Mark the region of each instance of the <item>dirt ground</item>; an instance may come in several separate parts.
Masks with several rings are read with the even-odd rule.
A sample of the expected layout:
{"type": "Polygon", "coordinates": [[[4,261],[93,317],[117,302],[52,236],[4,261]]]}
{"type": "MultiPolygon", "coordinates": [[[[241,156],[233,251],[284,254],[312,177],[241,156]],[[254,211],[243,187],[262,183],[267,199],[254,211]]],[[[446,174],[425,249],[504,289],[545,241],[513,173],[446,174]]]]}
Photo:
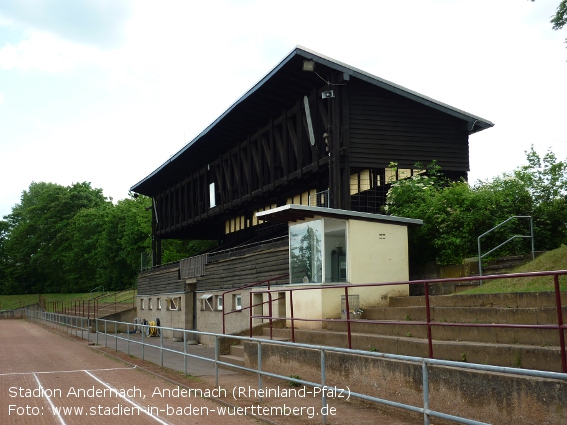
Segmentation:
{"type": "MultiPolygon", "coordinates": [[[[272,391],[260,401],[257,393],[258,387],[258,376],[236,373],[220,374],[218,388],[214,376],[187,377],[171,369],[166,369],[110,348],[88,345],[86,341],[22,320],[0,320],[0,424],[7,424],[140,424],[242,424],[263,422],[278,424],[323,424],[322,398],[307,387],[305,394],[287,394],[302,388],[290,387],[289,383],[263,378],[262,389],[272,391]]],[[[393,414],[358,401],[341,399],[338,394],[328,393],[326,424],[367,424],[406,425],[423,423],[423,417],[393,414]]]]}

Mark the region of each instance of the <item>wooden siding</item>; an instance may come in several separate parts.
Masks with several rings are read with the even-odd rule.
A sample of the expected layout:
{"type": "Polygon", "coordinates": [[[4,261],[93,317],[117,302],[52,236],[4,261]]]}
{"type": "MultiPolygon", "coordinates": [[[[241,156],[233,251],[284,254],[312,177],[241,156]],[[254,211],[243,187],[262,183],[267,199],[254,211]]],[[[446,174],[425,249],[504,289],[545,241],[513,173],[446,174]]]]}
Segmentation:
{"type": "Polygon", "coordinates": [[[138,295],[150,295],[168,293],[183,292],[185,289],[185,280],[179,280],[179,263],[174,264],[165,266],[139,274],[137,284],[138,295]]]}
{"type": "Polygon", "coordinates": [[[348,86],[349,105],[349,134],[350,138],[349,157],[351,167],[370,167],[381,168],[386,167],[393,161],[404,167],[411,167],[418,161],[425,165],[434,160],[445,170],[468,171],[469,165],[467,123],[421,104],[375,86],[354,79],[348,86]]]}
{"type": "MultiPolygon", "coordinates": [[[[224,289],[236,288],[275,277],[283,275],[288,273],[288,266],[289,250],[287,246],[254,253],[239,257],[231,258],[207,264],[206,269],[206,275],[197,280],[197,291],[212,291],[224,289]]],[[[287,278],[282,282],[277,283],[287,283],[290,281],[287,278]]]]}
{"type": "Polygon", "coordinates": [[[252,211],[269,203],[283,194],[284,203],[286,194],[298,187],[311,190],[312,181],[326,181],[316,187],[327,187],[328,171],[323,172],[321,177],[318,170],[326,169],[328,162],[323,135],[331,122],[329,101],[321,99],[322,88],[313,88],[308,96],[315,135],[315,145],[309,144],[305,107],[302,99],[297,99],[295,105],[275,116],[258,129],[251,129],[248,137],[233,146],[208,164],[202,164],[200,169],[191,169],[174,185],[166,188],[154,197],[157,216],[154,234],[164,239],[173,238],[217,239],[222,237],[222,223],[228,218],[243,214],[247,220],[252,220],[252,211]],[[214,184],[215,205],[210,205],[210,184],[214,184]],[[204,221],[211,226],[203,226],[204,221]]]}

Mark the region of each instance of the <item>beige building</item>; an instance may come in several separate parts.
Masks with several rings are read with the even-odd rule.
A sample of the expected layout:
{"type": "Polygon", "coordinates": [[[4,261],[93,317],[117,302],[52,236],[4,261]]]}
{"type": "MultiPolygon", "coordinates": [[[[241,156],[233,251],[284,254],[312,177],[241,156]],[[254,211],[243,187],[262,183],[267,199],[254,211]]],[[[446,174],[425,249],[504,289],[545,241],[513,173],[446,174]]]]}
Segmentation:
{"type": "MultiPolygon", "coordinates": [[[[285,295],[285,311],[281,299],[277,310],[280,314],[286,311],[285,317],[291,317],[291,307],[289,289],[294,289],[293,308],[295,318],[313,319],[338,318],[345,314],[345,288],[332,289],[328,286],[349,284],[348,295],[353,304],[348,310],[387,304],[389,296],[409,296],[409,284],[381,286],[356,286],[361,284],[409,281],[408,244],[408,226],[423,224],[420,220],[374,214],[298,205],[287,205],[257,214],[258,218],[267,221],[289,223],[289,285],[275,287],[274,298],[279,298],[276,294],[280,290],[280,297],[285,295]]],[[[321,328],[322,322],[297,321],[294,326],[302,328],[321,328]]],[[[267,294],[257,294],[254,305],[267,300],[267,294]]]]}

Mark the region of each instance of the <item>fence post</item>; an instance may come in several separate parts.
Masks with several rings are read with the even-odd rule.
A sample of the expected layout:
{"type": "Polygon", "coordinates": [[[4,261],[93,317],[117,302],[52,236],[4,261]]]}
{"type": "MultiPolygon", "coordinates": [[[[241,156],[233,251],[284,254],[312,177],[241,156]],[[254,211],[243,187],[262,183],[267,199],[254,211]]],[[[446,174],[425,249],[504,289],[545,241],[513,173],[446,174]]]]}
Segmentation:
{"type": "Polygon", "coordinates": [[[187,376],[187,331],[185,330],[183,331],[184,341],[184,374],[186,378],[187,376]]]}
{"type": "Polygon", "coordinates": [[[344,287],[345,291],[345,305],[346,313],[347,327],[348,347],[350,349],[352,349],[351,327],[350,320],[350,310],[348,292],[348,287],[346,286],[344,287]]]}
{"type": "Polygon", "coordinates": [[[322,423],[325,425],[327,421],[327,411],[326,392],[323,390],[326,385],[326,354],[325,350],[321,347],[321,384],[323,385],[322,394],[322,423]]]}
{"type": "Polygon", "coordinates": [[[563,326],[562,310],[560,290],[559,282],[559,278],[556,273],[554,276],[554,282],[556,301],[557,316],[558,322],[559,337],[561,353],[561,362],[562,372],[567,374],[567,363],[565,346],[565,342],[563,326]]]}
{"type": "Polygon", "coordinates": [[[142,325],[142,361],[146,360],[145,359],[145,342],[144,344],[146,329],[146,325],[142,325]]]}
{"type": "Polygon", "coordinates": [[[222,333],[225,334],[226,334],[225,320],[225,299],[224,297],[225,293],[223,292],[221,296],[222,296],[222,333]]]}
{"type": "MultiPolygon", "coordinates": [[[[252,319],[253,313],[253,308],[254,308],[253,304],[253,300],[252,291],[250,291],[249,294],[249,336],[251,339],[253,332],[253,317],[252,319]]],[[[224,315],[223,317],[223,326],[224,328],[224,315]]],[[[223,334],[224,332],[225,334],[224,329],[223,329],[223,334]]],[[[223,302],[223,307],[224,305],[224,300],[223,302]]]]}
{"type": "Polygon", "coordinates": [[[219,342],[218,335],[215,335],[215,386],[218,387],[218,382],[219,370],[218,366],[219,356],[219,342]]]}
{"type": "Polygon", "coordinates": [[[260,340],[258,340],[257,355],[258,359],[257,364],[258,379],[259,399],[260,403],[262,400],[261,392],[262,386],[262,373],[261,375],[262,367],[262,348],[260,340]]]}
{"type": "Polygon", "coordinates": [[[290,306],[291,322],[291,326],[292,342],[295,343],[294,321],[294,317],[293,298],[293,290],[290,290],[289,295],[290,293],[290,306]]]}
{"type": "Polygon", "coordinates": [[[422,361],[422,372],[423,380],[422,384],[423,392],[424,425],[430,425],[430,420],[428,412],[429,408],[429,393],[428,376],[428,372],[427,363],[424,361],[422,361]]]}
{"type": "Polygon", "coordinates": [[[160,334],[160,359],[161,367],[163,368],[163,333],[160,328],[159,332],[160,334]]]}
{"type": "Polygon", "coordinates": [[[430,320],[430,312],[429,289],[429,283],[425,281],[424,286],[425,290],[426,312],[427,333],[428,343],[428,354],[429,358],[433,358],[433,351],[432,340],[430,320]]]}

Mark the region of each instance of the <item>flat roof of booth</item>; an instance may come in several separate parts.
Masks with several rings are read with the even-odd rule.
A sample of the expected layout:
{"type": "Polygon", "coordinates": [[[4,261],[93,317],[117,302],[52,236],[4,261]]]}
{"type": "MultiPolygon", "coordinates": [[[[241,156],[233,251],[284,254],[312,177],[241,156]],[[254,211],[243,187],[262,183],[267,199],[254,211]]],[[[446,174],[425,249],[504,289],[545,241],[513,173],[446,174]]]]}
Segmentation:
{"type": "Polygon", "coordinates": [[[349,219],[382,222],[390,224],[410,226],[417,225],[423,225],[423,220],[408,218],[377,214],[320,207],[291,204],[256,213],[256,217],[265,221],[271,222],[286,223],[318,217],[340,219],[344,220],[349,219]]]}

